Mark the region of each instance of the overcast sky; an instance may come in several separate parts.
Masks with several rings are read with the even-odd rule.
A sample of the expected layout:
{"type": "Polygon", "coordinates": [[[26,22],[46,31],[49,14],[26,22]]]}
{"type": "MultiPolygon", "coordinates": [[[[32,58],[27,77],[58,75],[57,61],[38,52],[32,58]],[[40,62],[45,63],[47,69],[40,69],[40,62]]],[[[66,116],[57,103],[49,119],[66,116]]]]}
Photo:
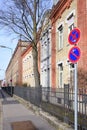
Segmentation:
{"type": "MultiPolygon", "coordinates": [[[[12,34],[13,35],[8,35],[8,32],[3,28],[4,29],[0,29],[0,45],[6,46],[12,48],[12,49],[14,53],[14,50],[18,42],[19,37],[16,36],[12,34]]],[[[9,63],[11,56],[11,50],[6,48],[1,48],[0,46],[0,80],[5,78],[5,71],[9,63]]],[[[0,8],[4,8],[3,2],[7,1],[5,0],[0,0],[0,8]]],[[[52,0],[51,1],[52,3],[52,0]]]]}

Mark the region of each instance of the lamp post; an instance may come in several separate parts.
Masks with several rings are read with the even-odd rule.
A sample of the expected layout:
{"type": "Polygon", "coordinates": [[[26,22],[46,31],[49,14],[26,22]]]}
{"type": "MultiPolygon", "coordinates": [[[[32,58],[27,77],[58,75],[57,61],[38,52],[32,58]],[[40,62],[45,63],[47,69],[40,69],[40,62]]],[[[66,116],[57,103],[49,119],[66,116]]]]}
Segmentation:
{"type": "MultiPolygon", "coordinates": [[[[13,52],[12,48],[8,47],[9,46],[0,45],[0,48],[5,48],[10,50],[11,52],[11,57],[13,52]]],[[[10,78],[11,86],[11,96],[12,94],[12,68],[11,71],[11,80],[10,78]]]]}

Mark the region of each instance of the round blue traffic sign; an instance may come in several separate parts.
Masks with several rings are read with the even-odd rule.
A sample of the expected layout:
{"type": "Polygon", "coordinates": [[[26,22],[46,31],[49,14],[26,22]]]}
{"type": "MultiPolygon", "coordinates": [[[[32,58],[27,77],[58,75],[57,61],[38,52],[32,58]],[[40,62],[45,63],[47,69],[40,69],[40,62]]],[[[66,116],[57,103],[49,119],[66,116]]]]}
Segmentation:
{"type": "Polygon", "coordinates": [[[78,28],[74,28],[70,33],[68,37],[68,42],[72,45],[76,44],[79,40],[80,38],[80,30],[78,28]]]}
{"type": "Polygon", "coordinates": [[[69,52],[68,57],[70,62],[72,63],[76,63],[79,59],[80,58],[81,52],[79,47],[75,46],[76,47],[72,47],[69,52]]]}

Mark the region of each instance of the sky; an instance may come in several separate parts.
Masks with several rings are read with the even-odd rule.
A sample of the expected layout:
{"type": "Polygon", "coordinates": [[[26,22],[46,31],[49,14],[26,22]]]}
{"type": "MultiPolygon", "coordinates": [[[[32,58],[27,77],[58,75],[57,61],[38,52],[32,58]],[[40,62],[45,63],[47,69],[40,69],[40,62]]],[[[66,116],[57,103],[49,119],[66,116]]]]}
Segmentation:
{"type": "MultiPolygon", "coordinates": [[[[11,53],[11,50],[7,48],[1,48],[0,46],[0,80],[4,79],[5,77],[5,71],[8,65],[12,55],[12,53],[13,51],[14,53],[14,50],[18,42],[19,37],[18,37],[14,35],[8,35],[7,29],[6,31],[4,27],[3,29],[0,29],[0,45],[7,46],[5,47],[9,47],[13,50],[12,51],[11,53]]],[[[0,9],[2,6],[3,8],[2,3],[4,0],[0,0],[0,9]]]]}
{"type": "Polygon", "coordinates": [[[11,49],[5,48],[1,48],[0,46],[0,79],[4,79],[5,73],[5,71],[8,65],[13,52],[14,52],[14,50],[18,42],[18,38],[14,38],[14,37],[9,35],[9,36],[6,35],[6,31],[4,30],[0,30],[0,45],[7,46],[5,47],[10,47],[11,49]],[[12,49],[12,53],[11,50],[12,49]]]}
{"type": "MultiPolygon", "coordinates": [[[[7,48],[1,48],[0,46],[0,80],[6,79],[5,78],[5,71],[7,67],[12,56],[12,54],[14,51],[18,42],[19,39],[20,38],[13,34],[11,35],[12,34],[8,34],[7,30],[4,29],[6,28],[2,28],[1,30],[0,28],[0,45],[2,45],[8,47],[12,49],[12,53],[11,54],[11,50],[7,48]]],[[[4,0],[0,0],[0,8],[5,7],[1,4],[6,1],[4,0]]],[[[52,0],[51,1],[52,3],[52,0]]]]}

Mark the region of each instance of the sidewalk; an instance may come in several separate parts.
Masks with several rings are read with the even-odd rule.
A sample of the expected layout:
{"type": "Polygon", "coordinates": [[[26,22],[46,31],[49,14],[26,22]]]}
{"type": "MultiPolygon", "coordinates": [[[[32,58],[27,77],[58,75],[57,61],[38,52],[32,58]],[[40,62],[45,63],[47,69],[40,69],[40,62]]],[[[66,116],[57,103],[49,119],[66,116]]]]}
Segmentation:
{"type": "Polygon", "coordinates": [[[2,116],[3,120],[3,124],[1,125],[3,125],[3,129],[2,130],[17,130],[17,128],[15,127],[12,129],[12,124],[16,124],[16,126],[19,124],[21,124],[21,127],[19,127],[23,129],[19,129],[20,130],[28,130],[28,128],[27,128],[29,123],[29,121],[31,121],[37,129],[38,130],[55,130],[57,129],[53,128],[54,127],[50,125],[46,120],[41,118],[40,116],[36,115],[31,111],[26,108],[15,99],[16,98],[10,97],[6,97],[0,100],[2,100],[2,108],[3,112],[2,116]],[[22,128],[24,127],[22,126],[27,125],[27,127],[26,128],[22,128]],[[23,122],[25,124],[23,125],[23,122]]]}
{"type": "Polygon", "coordinates": [[[2,90],[0,90],[0,103],[1,101],[0,108],[0,130],[73,130],[69,125],[60,121],[55,117],[50,115],[50,114],[45,112],[39,108],[38,108],[32,104],[19,97],[15,95],[13,96],[15,97],[11,97],[2,90]]]}

